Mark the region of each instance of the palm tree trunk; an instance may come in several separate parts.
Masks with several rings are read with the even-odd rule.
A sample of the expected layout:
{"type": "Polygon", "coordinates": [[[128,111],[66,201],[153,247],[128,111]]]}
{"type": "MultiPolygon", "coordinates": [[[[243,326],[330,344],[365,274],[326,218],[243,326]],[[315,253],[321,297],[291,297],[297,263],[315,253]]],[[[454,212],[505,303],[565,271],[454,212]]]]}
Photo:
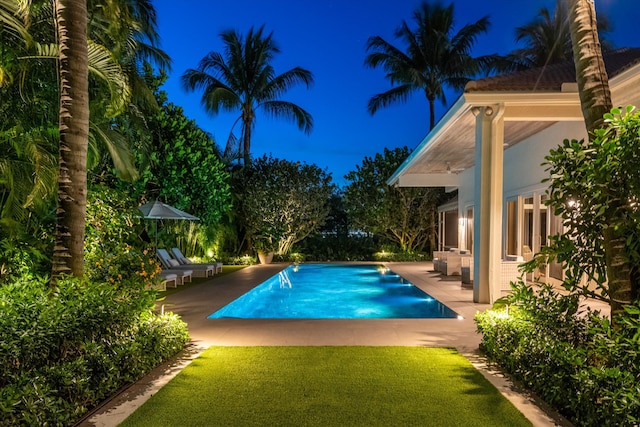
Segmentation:
{"type": "Polygon", "coordinates": [[[83,277],[83,247],[86,206],[87,178],[86,167],[89,123],[87,17],[86,0],[55,0],[55,5],[60,52],[60,124],[58,199],[56,233],[53,257],[52,280],[54,281],[63,274],[70,274],[76,277],[83,277]]]}
{"type": "Polygon", "coordinates": [[[435,99],[427,98],[428,99],[429,107],[430,119],[429,124],[430,122],[430,128],[428,129],[432,130],[435,126],[435,99]]]}
{"type": "Polygon", "coordinates": [[[603,127],[604,121],[603,115],[611,110],[612,104],[607,75],[603,59],[598,35],[595,8],[593,0],[569,0],[569,11],[570,27],[576,75],[583,114],[590,140],[592,139],[594,130],[603,127]]]}
{"type": "Polygon", "coordinates": [[[243,146],[244,166],[248,166],[251,162],[250,155],[250,147],[251,135],[252,121],[249,119],[245,119],[243,122],[243,146]]]}
{"type": "MultiPolygon", "coordinates": [[[[583,115],[590,140],[594,137],[594,130],[602,128],[604,124],[604,114],[611,110],[612,104],[607,75],[603,60],[598,36],[594,0],[569,0],[569,17],[575,67],[583,115]]],[[[603,234],[608,285],[612,319],[615,326],[615,315],[623,312],[623,305],[631,302],[631,297],[634,293],[631,278],[631,269],[625,251],[625,237],[612,227],[608,225],[603,234]]]]}

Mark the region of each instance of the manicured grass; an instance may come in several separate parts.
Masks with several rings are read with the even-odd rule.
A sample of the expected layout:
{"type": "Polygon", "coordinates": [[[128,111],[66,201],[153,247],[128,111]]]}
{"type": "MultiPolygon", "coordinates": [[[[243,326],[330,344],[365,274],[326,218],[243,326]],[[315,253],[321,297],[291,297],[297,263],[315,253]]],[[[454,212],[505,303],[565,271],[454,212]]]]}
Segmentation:
{"type": "Polygon", "coordinates": [[[211,347],[179,374],[125,421],[122,426],[286,426],[531,426],[530,422],[509,402],[462,356],[452,349],[413,347],[211,347]]]}
{"type": "Polygon", "coordinates": [[[183,285],[180,285],[174,288],[172,287],[167,288],[166,291],[159,292],[159,297],[164,297],[189,288],[196,286],[205,282],[214,281],[219,278],[226,275],[231,273],[242,269],[248,267],[243,265],[224,265],[221,272],[211,277],[205,278],[193,278],[192,282],[187,283],[183,285]]]}

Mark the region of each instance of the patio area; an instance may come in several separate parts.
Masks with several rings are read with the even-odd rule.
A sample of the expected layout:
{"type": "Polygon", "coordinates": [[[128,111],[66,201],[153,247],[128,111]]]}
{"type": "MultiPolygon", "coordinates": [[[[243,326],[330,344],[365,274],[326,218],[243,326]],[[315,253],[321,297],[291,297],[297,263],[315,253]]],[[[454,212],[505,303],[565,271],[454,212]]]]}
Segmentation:
{"type": "Polygon", "coordinates": [[[413,263],[384,263],[389,268],[452,309],[462,317],[458,319],[357,319],[353,320],[331,319],[207,319],[209,315],[286,267],[286,264],[257,265],[209,281],[169,296],[162,302],[165,310],[178,313],[188,325],[193,345],[181,358],[158,368],[145,378],[121,393],[83,422],[80,426],[113,426],[119,423],[174,376],[206,347],[213,346],[423,346],[453,347],[466,357],[536,426],[558,425],[559,421],[546,413],[530,398],[522,394],[500,374],[487,367],[478,352],[480,337],[475,331],[474,313],[487,309],[489,305],[472,303],[473,290],[461,287],[460,276],[445,276],[433,271],[432,262],[413,263]]]}

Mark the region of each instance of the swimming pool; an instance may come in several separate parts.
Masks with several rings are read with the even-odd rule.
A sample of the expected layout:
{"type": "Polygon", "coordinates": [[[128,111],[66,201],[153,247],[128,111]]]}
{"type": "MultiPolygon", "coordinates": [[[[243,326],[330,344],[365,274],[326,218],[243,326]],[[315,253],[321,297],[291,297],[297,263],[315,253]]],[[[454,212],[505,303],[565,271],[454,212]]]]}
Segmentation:
{"type": "Polygon", "coordinates": [[[380,265],[312,264],[303,264],[290,266],[209,316],[209,318],[268,318],[272,319],[289,318],[320,319],[397,318],[457,318],[456,313],[400,276],[380,265]]]}

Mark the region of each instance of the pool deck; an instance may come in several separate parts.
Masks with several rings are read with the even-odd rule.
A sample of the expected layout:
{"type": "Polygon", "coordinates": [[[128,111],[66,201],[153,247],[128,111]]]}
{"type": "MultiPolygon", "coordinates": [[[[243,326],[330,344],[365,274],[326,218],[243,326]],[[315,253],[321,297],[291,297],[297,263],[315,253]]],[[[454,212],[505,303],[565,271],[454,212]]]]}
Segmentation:
{"type": "Polygon", "coordinates": [[[490,306],[472,303],[472,290],[461,288],[459,278],[447,280],[440,275],[431,271],[431,263],[387,263],[389,268],[446,305],[464,318],[462,319],[223,319],[208,319],[207,316],[248,291],[258,284],[282,270],[287,265],[275,264],[247,268],[185,292],[179,292],[167,298],[168,309],[180,314],[189,326],[189,331],[194,343],[205,348],[214,345],[258,345],[273,346],[302,345],[328,346],[343,345],[347,346],[360,345],[380,346],[387,345],[416,346],[451,346],[463,353],[475,352],[481,337],[475,333],[474,314],[490,306]]]}
{"type": "Polygon", "coordinates": [[[179,314],[187,324],[193,344],[182,358],[157,369],[138,383],[123,392],[78,426],[114,426],[120,422],[167,382],[203,350],[210,346],[436,346],[454,347],[467,358],[522,412],[530,419],[534,426],[549,426],[566,424],[562,419],[541,409],[530,397],[525,396],[499,373],[488,368],[477,351],[480,340],[473,318],[476,312],[487,309],[490,305],[473,303],[473,290],[461,287],[460,277],[447,277],[432,271],[432,263],[383,263],[388,267],[459,314],[463,318],[455,319],[246,319],[207,319],[209,315],[283,269],[288,264],[276,264],[252,266],[170,295],[163,301],[164,309],[179,314]]]}

